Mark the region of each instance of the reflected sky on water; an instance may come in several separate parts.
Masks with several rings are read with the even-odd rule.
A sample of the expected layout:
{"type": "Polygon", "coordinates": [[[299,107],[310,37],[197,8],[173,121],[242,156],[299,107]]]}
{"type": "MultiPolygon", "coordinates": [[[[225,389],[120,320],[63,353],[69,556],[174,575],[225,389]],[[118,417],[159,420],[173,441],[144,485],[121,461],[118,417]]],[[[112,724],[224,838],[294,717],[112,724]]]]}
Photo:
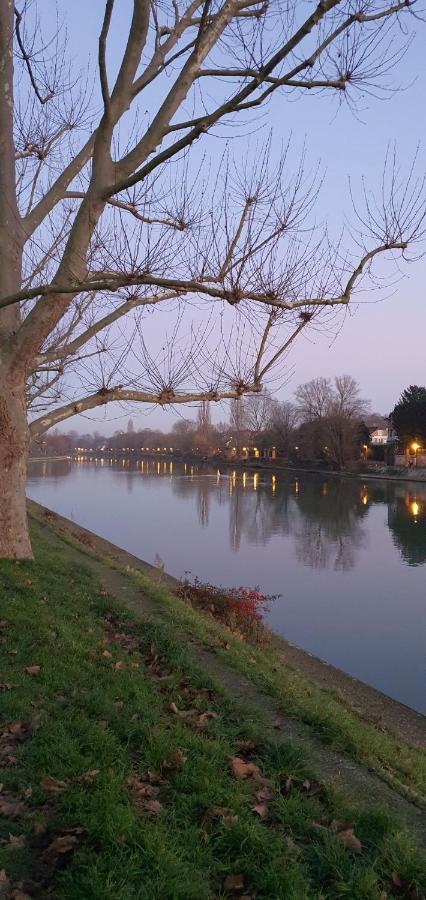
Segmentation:
{"type": "Polygon", "coordinates": [[[258,585],[265,593],[281,595],[270,608],[268,623],[292,642],[418,710],[426,713],[426,484],[328,478],[285,471],[222,470],[166,460],[112,461],[106,458],[91,462],[63,460],[30,463],[27,495],[152,563],[160,556],[166,570],[179,577],[186,573],[222,585],[258,585]]]}

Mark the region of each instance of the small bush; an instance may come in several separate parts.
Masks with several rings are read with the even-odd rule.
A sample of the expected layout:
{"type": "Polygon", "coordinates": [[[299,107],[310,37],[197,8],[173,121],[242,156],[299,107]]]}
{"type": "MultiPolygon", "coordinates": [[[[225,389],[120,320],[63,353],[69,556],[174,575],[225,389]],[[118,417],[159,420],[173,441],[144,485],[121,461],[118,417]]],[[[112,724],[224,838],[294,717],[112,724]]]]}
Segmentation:
{"type": "Polygon", "coordinates": [[[264,643],[267,639],[268,631],[263,622],[263,617],[269,609],[269,603],[276,599],[276,596],[262,594],[258,588],[235,587],[231,588],[218,587],[195,579],[191,582],[187,580],[183,581],[176,593],[184,601],[222,623],[243,640],[247,640],[253,643],[264,643]]]}

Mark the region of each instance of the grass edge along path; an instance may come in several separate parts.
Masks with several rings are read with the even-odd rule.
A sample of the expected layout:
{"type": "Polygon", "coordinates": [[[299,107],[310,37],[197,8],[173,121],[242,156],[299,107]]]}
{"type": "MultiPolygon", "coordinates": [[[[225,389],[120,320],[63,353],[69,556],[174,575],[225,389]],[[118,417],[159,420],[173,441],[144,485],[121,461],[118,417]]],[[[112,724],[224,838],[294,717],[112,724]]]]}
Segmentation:
{"type": "MultiPolygon", "coordinates": [[[[176,635],[176,621],[137,620],[103,590],[74,549],[35,527],[36,563],[5,563],[0,566],[2,631],[2,790],[0,794],[0,889],[6,897],[111,898],[155,900],[250,896],[259,900],[348,897],[354,900],[423,896],[422,863],[414,842],[384,811],[352,809],[346,799],[320,784],[296,745],[275,742],[264,734],[262,721],[242,712],[192,660],[176,635]]],[[[186,608],[192,619],[202,617],[186,608]]]]}
{"type": "Polygon", "coordinates": [[[276,642],[259,650],[235,639],[219,623],[200,614],[175,597],[172,591],[176,581],[100,538],[36,504],[30,503],[31,516],[37,521],[90,558],[100,560],[101,565],[117,570],[139,589],[131,602],[131,591],[127,590],[121,597],[139,614],[147,604],[151,613],[171,623],[185,635],[184,639],[198,639],[220,659],[277,700],[285,713],[309,725],[320,739],[339,752],[343,752],[376,774],[394,789],[422,808],[426,809],[426,737],[422,748],[414,746],[383,726],[369,722],[333,690],[319,686],[287,664],[284,654],[276,650],[276,642]]]}

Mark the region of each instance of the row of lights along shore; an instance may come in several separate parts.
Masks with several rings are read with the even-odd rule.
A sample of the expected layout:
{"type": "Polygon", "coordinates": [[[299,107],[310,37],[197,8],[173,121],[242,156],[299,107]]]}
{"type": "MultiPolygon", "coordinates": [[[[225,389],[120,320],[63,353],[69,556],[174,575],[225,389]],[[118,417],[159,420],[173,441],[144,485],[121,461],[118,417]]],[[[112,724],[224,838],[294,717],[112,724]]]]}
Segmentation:
{"type": "MultiPolygon", "coordinates": [[[[416,524],[423,509],[415,495],[414,498],[407,493],[405,502],[416,524]]],[[[160,463],[160,461],[154,463],[157,474],[168,474],[173,478],[173,461],[160,463]]],[[[363,506],[367,506],[369,502],[369,496],[366,483],[360,490],[360,500],[363,506]]],[[[116,461],[112,458],[94,457],[91,461],[102,466],[107,462],[110,466],[116,461]]],[[[229,479],[229,492],[232,496],[233,490],[237,483],[237,471],[233,470],[229,479]]],[[[254,472],[251,480],[253,490],[257,491],[259,484],[259,472],[254,472]]],[[[273,496],[275,495],[277,486],[277,476],[272,473],[270,482],[273,496]]],[[[249,486],[247,472],[243,470],[241,478],[242,486],[244,490],[249,486]]],[[[329,489],[328,481],[324,481],[322,485],[322,496],[327,497],[329,489]]],[[[195,471],[199,466],[189,465],[189,474],[192,481],[194,477],[195,471]]],[[[296,497],[300,492],[300,482],[296,479],[293,486],[296,497]]],[[[83,463],[88,460],[84,454],[76,457],[67,457],[83,463]]],[[[141,468],[141,474],[145,474],[145,461],[137,461],[136,465],[141,468]]],[[[216,475],[216,483],[219,484],[223,473],[217,468],[216,475]]],[[[79,451],[83,450],[83,454],[94,451],[86,448],[75,448],[79,451]]],[[[184,462],[184,474],[188,475],[188,464],[184,462]]],[[[125,466],[129,464],[129,460],[121,460],[121,464],[125,466]]],[[[146,460],[147,474],[149,473],[150,462],[146,460]]],[[[411,448],[420,449],[420,445],[414,443],[411,448]]]]}

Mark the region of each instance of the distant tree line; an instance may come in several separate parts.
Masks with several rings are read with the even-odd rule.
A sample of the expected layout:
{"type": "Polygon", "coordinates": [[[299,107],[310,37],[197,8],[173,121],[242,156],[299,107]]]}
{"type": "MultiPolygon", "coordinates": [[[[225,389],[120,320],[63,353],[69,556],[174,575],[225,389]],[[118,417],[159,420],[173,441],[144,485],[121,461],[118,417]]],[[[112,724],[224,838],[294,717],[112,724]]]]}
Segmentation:
{"type": "MultiPolygon", "coordinates": [[[[169,432],[148,428],[136,430],[132,418],[128,421],[126,430],[117,430],[111,437],[98,433],[79,434],[75,431],[62,432],[55,430],[47,432],[42,443],[33,444],[33,455],[49,453],[59,455],[81,451],[178,453],[203,457],[219,456],[272,455],[305,464],[322,464],[326,467],[341,469],[365,456],[365,447],[369,443],[371,430],[376,427],[387,427],[389,420],[380,414],[369,412],[370,402],[362,398],[357,381],[350,374],[329,378],[319,377],[300,385],[296,390],[292,401],[279,401],[266,392],[230,401],[228,420],[214,425],[211,420],[210,405],[205,401],[198,406],[196,419],[179,418],[169,432]]],[[[403,392],[390,417],[402,446],[414,440],[426,443],[426,387],[411,386],[403,392]]]]}

